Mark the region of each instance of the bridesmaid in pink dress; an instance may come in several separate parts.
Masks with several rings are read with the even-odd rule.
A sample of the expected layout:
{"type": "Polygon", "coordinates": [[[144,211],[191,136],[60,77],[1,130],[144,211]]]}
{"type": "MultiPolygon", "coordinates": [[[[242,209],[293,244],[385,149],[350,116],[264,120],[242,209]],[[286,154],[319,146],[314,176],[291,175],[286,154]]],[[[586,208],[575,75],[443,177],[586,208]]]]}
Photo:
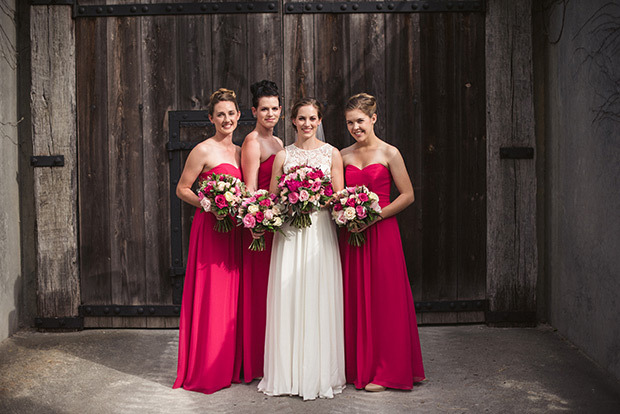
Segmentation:
{"type": "MultiPolygon", "coordinates": [[[[267,288],[273,233],[265,233],[265,251],[252,251],[248,249],[253,237],[251,231],[243,229],[243,284],[242,289],[243,317],[243,365],[244,381],[248,383],[263,376],[263,365],[265,336],[267,288]]],[[[256,128],[246,136],[241,149],[241,162],[244,180],[248,191],[252,192],[258,189],[269,189],[273,162],[276,153],[283,149],[283,142],[272,134],[282,112],[277,84],[264,80],[251,86],[253,101],[252,111],[256,119],[256,128]]]]}
{"type": "Polygon", "coordinates": [[[227,233],[219,233],[213,229],[216,220],[224,218],[203,211],[192,187],[197,178],[214,172],[229,174],[241,179],[240,164],[241,149],[231,141],[240,115],[234,91],[221,88],[211,96],[209,106],[209,119],[215,126],[215,135],[198,144],[189,155],[177,187],[177,197],[197,208],[192,224],[180,319],[177,377],[173,387],[206,393],[212,393],[240,381],[241,347],[237,325],[241,257],[240,252],[241,235],[237,227],[227,233]]]}
{"type": "Polygon", "coordinates": [[[377,119],[375,98],[367,94],[358,94],[348,100],[345,113],[348,130],[357,142],[342,150],[346,186],[365,185],[379,196],[382,212],[380,217],[359,231],[365,231],[366,241],[362,247],[349,246],[347,231],[342,231],[340,239],[341,256],[343,268],[344,298],[345,352],[347,381],[368,391],[382,391],[387,388],[412,389],[414,383],[425,379],[415,311],[397,222],[394,216],[414,201],[414,191],[402,157],[397,148],[379,139],[374,132],[374,125],[377,119]],[[401,194],[390,203],[390,188],[392,179],[401,194]]]}

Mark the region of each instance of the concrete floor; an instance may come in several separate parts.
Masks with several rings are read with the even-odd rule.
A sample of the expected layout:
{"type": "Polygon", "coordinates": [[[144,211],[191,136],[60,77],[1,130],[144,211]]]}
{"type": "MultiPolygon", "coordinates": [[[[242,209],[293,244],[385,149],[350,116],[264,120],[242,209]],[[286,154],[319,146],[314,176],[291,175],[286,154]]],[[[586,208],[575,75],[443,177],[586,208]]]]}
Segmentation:
{"type": "Polygon", "coordinates": [[[0,343],[0,413],[318,413],[598,413],[620,413],[620,385],[573,346],[562,339],[548,327],[532,328],[490,328],[479,325],[462,326],[425,326],[420,329],[427,379],[410,391],[389,390],[381,393],[367,393],[348,386],[344,393],[331,400],[302,401],[299,397],[268,397],[256,391],[257,382],[235,385],[211,395],[170,389],[176,375],[177,330],[89,330],[72,333],[40,333],[24,331],[0,343]]]}

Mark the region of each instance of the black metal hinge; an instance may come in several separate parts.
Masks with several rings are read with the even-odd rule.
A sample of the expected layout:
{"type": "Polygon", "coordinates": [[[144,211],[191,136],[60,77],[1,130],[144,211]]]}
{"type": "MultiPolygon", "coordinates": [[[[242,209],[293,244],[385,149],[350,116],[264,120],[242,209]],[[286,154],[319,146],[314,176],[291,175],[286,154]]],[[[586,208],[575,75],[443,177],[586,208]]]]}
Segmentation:
{"type": "Polygon", "coordinates": [[[90,6],[82,5],[75,5],[73,13],[73,18],[84,17],[110,17],[133,16],[188,15],[213,14],[230,14],[271,13],[277,13],[279,10],[279,3],[273,2],[218,2],[216,3],[168,3],[146,4],[126,4],[94,5],[90,6]]]}
{"type": "Polygon", "coordinates": [[[284,14],[317,13],[336,13],[340,14],[344,13],[348,14],[355,13],[406,13],[429,12],[485,12],[485,2],[481,0],[469,1],[462,1],[428,0],[426,1],[407,1],[353,2],[305,2],[285,3],[284,10],[284,14]]]}
{"type": "Polygon", "coordinates": [[[64,155],[55,155],[51,156],[31,156],[31,165],[34,167],[60,167],[64,166],[64,155]]]}
{"type": "Polygon", "coordinates": [[[35,317],[35,328],[43,330],[80,330],[84,329],[84,321],[82,317],[57,317],[51,318],[35,317]]]}
{"type": "Polygon", "coordinates": [[[81,305],[79,308],[79,312],[82,317],[103,316],[120,316],[124,317],[133,316],[180,316],[180,305],[81,305]]]}
{"type": "Polygon", "coordinates": [[[415,302],[415,309],[417,313],[436,312],[463,312],[482,311],[486,311],[488,304],[488,300],[484,299],[478,300],[467,300],[445,301],[437,301],[415,302]]]}

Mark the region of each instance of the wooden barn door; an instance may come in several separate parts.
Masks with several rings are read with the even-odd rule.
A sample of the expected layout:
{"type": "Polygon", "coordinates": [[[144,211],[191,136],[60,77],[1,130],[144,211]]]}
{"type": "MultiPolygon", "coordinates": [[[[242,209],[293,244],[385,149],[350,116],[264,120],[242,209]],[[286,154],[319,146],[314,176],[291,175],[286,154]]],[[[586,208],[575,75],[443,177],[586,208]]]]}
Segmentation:
{"type": "MultiPolygon", "coordinates": [[[[486,280],[485,251],[486,247],[484,13],[447,11],[445,2],[429,2],[434,6],[441,4],[445,12],[423,13],[329,13],[316,9],[299,12],[306,3],[276,2],[276,11],[257,13],[255,7],[223,13],[172,14],[180,4],[166,1],[157,15],[150,15],[160,2],[137,6],[133,12],[125,5],[125,15],[118,15],[119,6],[99,0],[80,0],[76,20],[80,266],[83,313],[86,327],[173,327],[178,325],[178,305],[172,302],[174,269],[180,267],[171,256],[171,232],[180,231],[187,241],[192,208],[184,207],[182,228],[170,227],[170,192],[175,183],[169,179],[169,111],[204,111],[210,93],[219,86],[236,89],[242,109],[251,107],[249,85],[260,79],[273,79],[282,87],[286,111],[299,96],[315,96],[326,105],[324,124],[328,141],[341,148],[352,143],[344,124],[343,107],[347,97],[362,90],[376,95],[379,101],[378,135],[401,150],[415,185],[416,203],[398,216],[409,273],[421,323],[483,322],[486,280]]],[[[184,128],[179,140],[194,141],[205,135],[205,128],[184,128]]],[[[294,139],[289,122],[281,122],[280,134],[289,143],[294,139]]],[[[234,138],[239,143],[249,128],[241,127],[234,138]]]]}

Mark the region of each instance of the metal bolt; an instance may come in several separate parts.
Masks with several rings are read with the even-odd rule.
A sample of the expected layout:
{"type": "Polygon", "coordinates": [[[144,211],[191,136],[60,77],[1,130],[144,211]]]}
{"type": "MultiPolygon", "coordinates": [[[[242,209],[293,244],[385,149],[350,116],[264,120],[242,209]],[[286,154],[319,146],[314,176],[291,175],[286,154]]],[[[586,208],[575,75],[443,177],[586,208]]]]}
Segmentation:
{"type": "Polygon", "coordinates": [[[103,12],[103,8],[101,7],[99,7],[96,9],[96,13],[97,13],[99,14],[103,12]]]}
{"type": "Polygon", "coordinates": [[[358,10],[359,6],[358,4],[353,4],[353,7],[352,5],[353,10],[358,10]]]}
{"type": "Polygon", "coordinates": [[[312,8],[310,4],[306,4],[305,7],[305,9],[309,11],[312,8]]]}
{"type": "Polygon", "coordinates": [[[83,7],[79,7],[78,11],[80,14],[84,14],[85,12],[85,8],[83,7]]]}
{"type": "Polygon", "coordinates": [[[340,7],[341,10],[344,11],[347,9],[347,5],[346,4],[342,4],[340,7]]]}
{"type": "Polygon", "coordinates": [[[114,309],[114,313],[117,314],[121,313],[120,312],[120,307],[115,307],[114,309]]]}
{"type": "Polygon", "coordinates": [[[323,10],[324,7],[323,4],[318,4],[317,6],[317,10],[323,10]]]}
{"type": "Polygon", "coordinates": [[[376,6],[376,7],[378,10],[382,10],[383,6],[382,4],[378,3],[376,6]]]}
{"type": "Polygon", "coordinates": [[[167,7],[165,8],[167,12],[173,11],[172,10],[172,6],[168,5],[169,6],[165,6],[167,7]]]}
{"type": "Polygon", "coordinates": [[[111,12],[112,14],[114,10],[113,7],[108,7],[107,10],[107,12],[111,14],[111,12]]]}
{"type": "Polygon", "coordinates": [[[201,9],[202,11],[206,11],[207,10],[207,6],[208,5],[205,4],[201,5],[201,9]]]}
{"type": "Polygon", "coordinates": [[[184,9],[183,5],[178,5],[177,8],[178,11],[182,11],[184,9]]]}
{"type": "Polygon", "coordinates": [[[237,4],[236,7],[237,10],[240,11],[242,10],[242,6],[241,4],[237,4]]]}
{"type": "Polygon", "coordinates": [[[147,13],[149,9],[148,6],[143,6],[142,9],[142,11],[146,13],[146,11],[147,13]]]}
{"type": "Polygon", "coordinates": [[[130,12],[135,13],[137,11],[137,7],[135,6],[131,6],[130,8],[130,12]]]}
{"type": "Polygon", "coordinates": [[[144,312],[144,308],[140,307],[137,309],[138,314],[143,314],[144,312]]]}
{"type": "Polygon", "coordinates": [[[155,313],[155,309],[154,307],[150,307],[149,310],[150,313],[153,314],[155,313]]]}

